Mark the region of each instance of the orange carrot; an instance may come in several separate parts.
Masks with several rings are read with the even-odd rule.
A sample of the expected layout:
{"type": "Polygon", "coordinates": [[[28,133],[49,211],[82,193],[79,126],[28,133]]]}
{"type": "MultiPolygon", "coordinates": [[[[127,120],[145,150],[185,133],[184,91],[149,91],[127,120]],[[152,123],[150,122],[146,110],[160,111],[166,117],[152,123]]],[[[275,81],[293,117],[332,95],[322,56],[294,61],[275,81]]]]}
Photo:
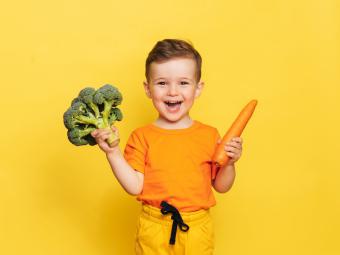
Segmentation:
{"type": "Polygon", "coordinates": [[[246,105],[235,120],[234,122],[222,139],[220,144],[218,145],[216,149],[212,160],[213,164],[212,173],[213,179],[216,176],[218,169],[226,165],[229,159],[224,149],[225,145],[225,143],[229,141],[234,137],[239,137],[242,133],[242,132],[252,115],[255,109],[257,104],[257,100],[252,100],[246,105]]]}

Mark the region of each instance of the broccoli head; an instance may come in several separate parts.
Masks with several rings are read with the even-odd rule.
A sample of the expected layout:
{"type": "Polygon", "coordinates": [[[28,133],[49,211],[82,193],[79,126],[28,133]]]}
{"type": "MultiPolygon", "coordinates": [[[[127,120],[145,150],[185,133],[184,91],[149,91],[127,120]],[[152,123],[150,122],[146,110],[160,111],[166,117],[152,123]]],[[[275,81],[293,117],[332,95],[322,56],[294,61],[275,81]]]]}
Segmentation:
{"type": "MultiPolygon", "coordinates": [[[[122,101],[122,96],[118,89],[110,84],[107,84],[96,90],[90,87],[86,87],[79,92],[78,97],[72,100],[71,105],[63,115],[64,125],[68,129],[67,136],[71,143],[78,146],[83,145],[95,145],[96,143],[95,139],[91,136],[91,132],[98,128],[109,128],[117,121],[121,121],[123,117],[121,110],[117,107],[122,101]]],[[[107,141],[110,146],[113,146],[119,143],[119,139],[113,132],[111,136],[107,141]]]]}

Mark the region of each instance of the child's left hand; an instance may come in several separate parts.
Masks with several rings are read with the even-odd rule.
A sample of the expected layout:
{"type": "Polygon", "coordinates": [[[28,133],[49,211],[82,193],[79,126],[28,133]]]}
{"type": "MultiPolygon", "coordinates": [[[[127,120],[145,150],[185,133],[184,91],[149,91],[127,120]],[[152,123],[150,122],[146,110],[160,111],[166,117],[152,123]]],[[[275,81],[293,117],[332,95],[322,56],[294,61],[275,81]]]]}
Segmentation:
{"type": "Polygon", "coordinates": [[[225,143],[224,149],[229,158],[227,165],[232,165],[237,161],[238,161],[241,156],[242,152],[242,145],[243,141],[241,137],[235,137],[230,140],[230,141],[225,143]]]}

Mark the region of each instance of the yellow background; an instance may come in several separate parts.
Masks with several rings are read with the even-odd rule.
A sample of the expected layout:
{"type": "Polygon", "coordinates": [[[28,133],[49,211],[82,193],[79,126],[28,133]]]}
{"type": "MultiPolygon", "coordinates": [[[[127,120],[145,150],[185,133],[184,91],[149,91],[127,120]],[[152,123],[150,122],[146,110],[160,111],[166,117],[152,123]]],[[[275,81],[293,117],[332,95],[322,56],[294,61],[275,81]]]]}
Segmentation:
{"type": "Polygon", "coordinates": [[[66,0],[52,1],[33,0],[29,1],[8,1],[1,4],[0,79],[1,88],[0,179],[0,254],[73,254],[133,254],[133,237],[140,204],[134,198],[125,193],[114,177],[103,153],[96,147],[75,147],[67,141],[62,115],[80,89],[86,86],[98,87],[110,82],[118,87],[125,98],[121,107],[125,119],[116,125],[120,129],[122,150],[131,131],[155,119],[156,113],[143,91],[144,63],[147,55],[157,40],[168,38],[190,39],[203,57],[202,79],[207,83],[203,93],[190,112],[193,118],[217,127],[223,135],[242,107],[254,97],[259,101],[256,111],[243,134],[244,144],[243,156],[237,164],[237,176],[233,189],[225,194],[216,194],[218,204],[212,210],[216,228],[216,255],[232,254],[237,255],[284,255],[288,254],[331,255],[340,254],[339,240],[340,230],[340,171],[339,154],[340,106],[339,102],[340,68],[340,4],[335,0],[185,1],[110,1],[66,0]]]}

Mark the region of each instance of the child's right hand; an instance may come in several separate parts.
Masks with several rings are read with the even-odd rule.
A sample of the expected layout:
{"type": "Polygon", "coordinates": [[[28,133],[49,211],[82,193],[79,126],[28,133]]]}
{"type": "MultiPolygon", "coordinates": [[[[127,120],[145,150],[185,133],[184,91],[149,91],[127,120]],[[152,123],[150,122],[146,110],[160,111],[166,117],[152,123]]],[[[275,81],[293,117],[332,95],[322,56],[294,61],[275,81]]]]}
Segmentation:
{"type": "Polygon", "coordinates": [[[105,152],[107,154],[112,153],[118,149],[119,149],[118,142],[114,147],[110,147],[106,140],[111,136],[111,135],[113,131],[118,138],[119,138],[119,134],[118,130],[115,126],[111,126],[111,128],[99,129],[94,130],[91,134],[93,136],[101,150],[105,152]]]}

